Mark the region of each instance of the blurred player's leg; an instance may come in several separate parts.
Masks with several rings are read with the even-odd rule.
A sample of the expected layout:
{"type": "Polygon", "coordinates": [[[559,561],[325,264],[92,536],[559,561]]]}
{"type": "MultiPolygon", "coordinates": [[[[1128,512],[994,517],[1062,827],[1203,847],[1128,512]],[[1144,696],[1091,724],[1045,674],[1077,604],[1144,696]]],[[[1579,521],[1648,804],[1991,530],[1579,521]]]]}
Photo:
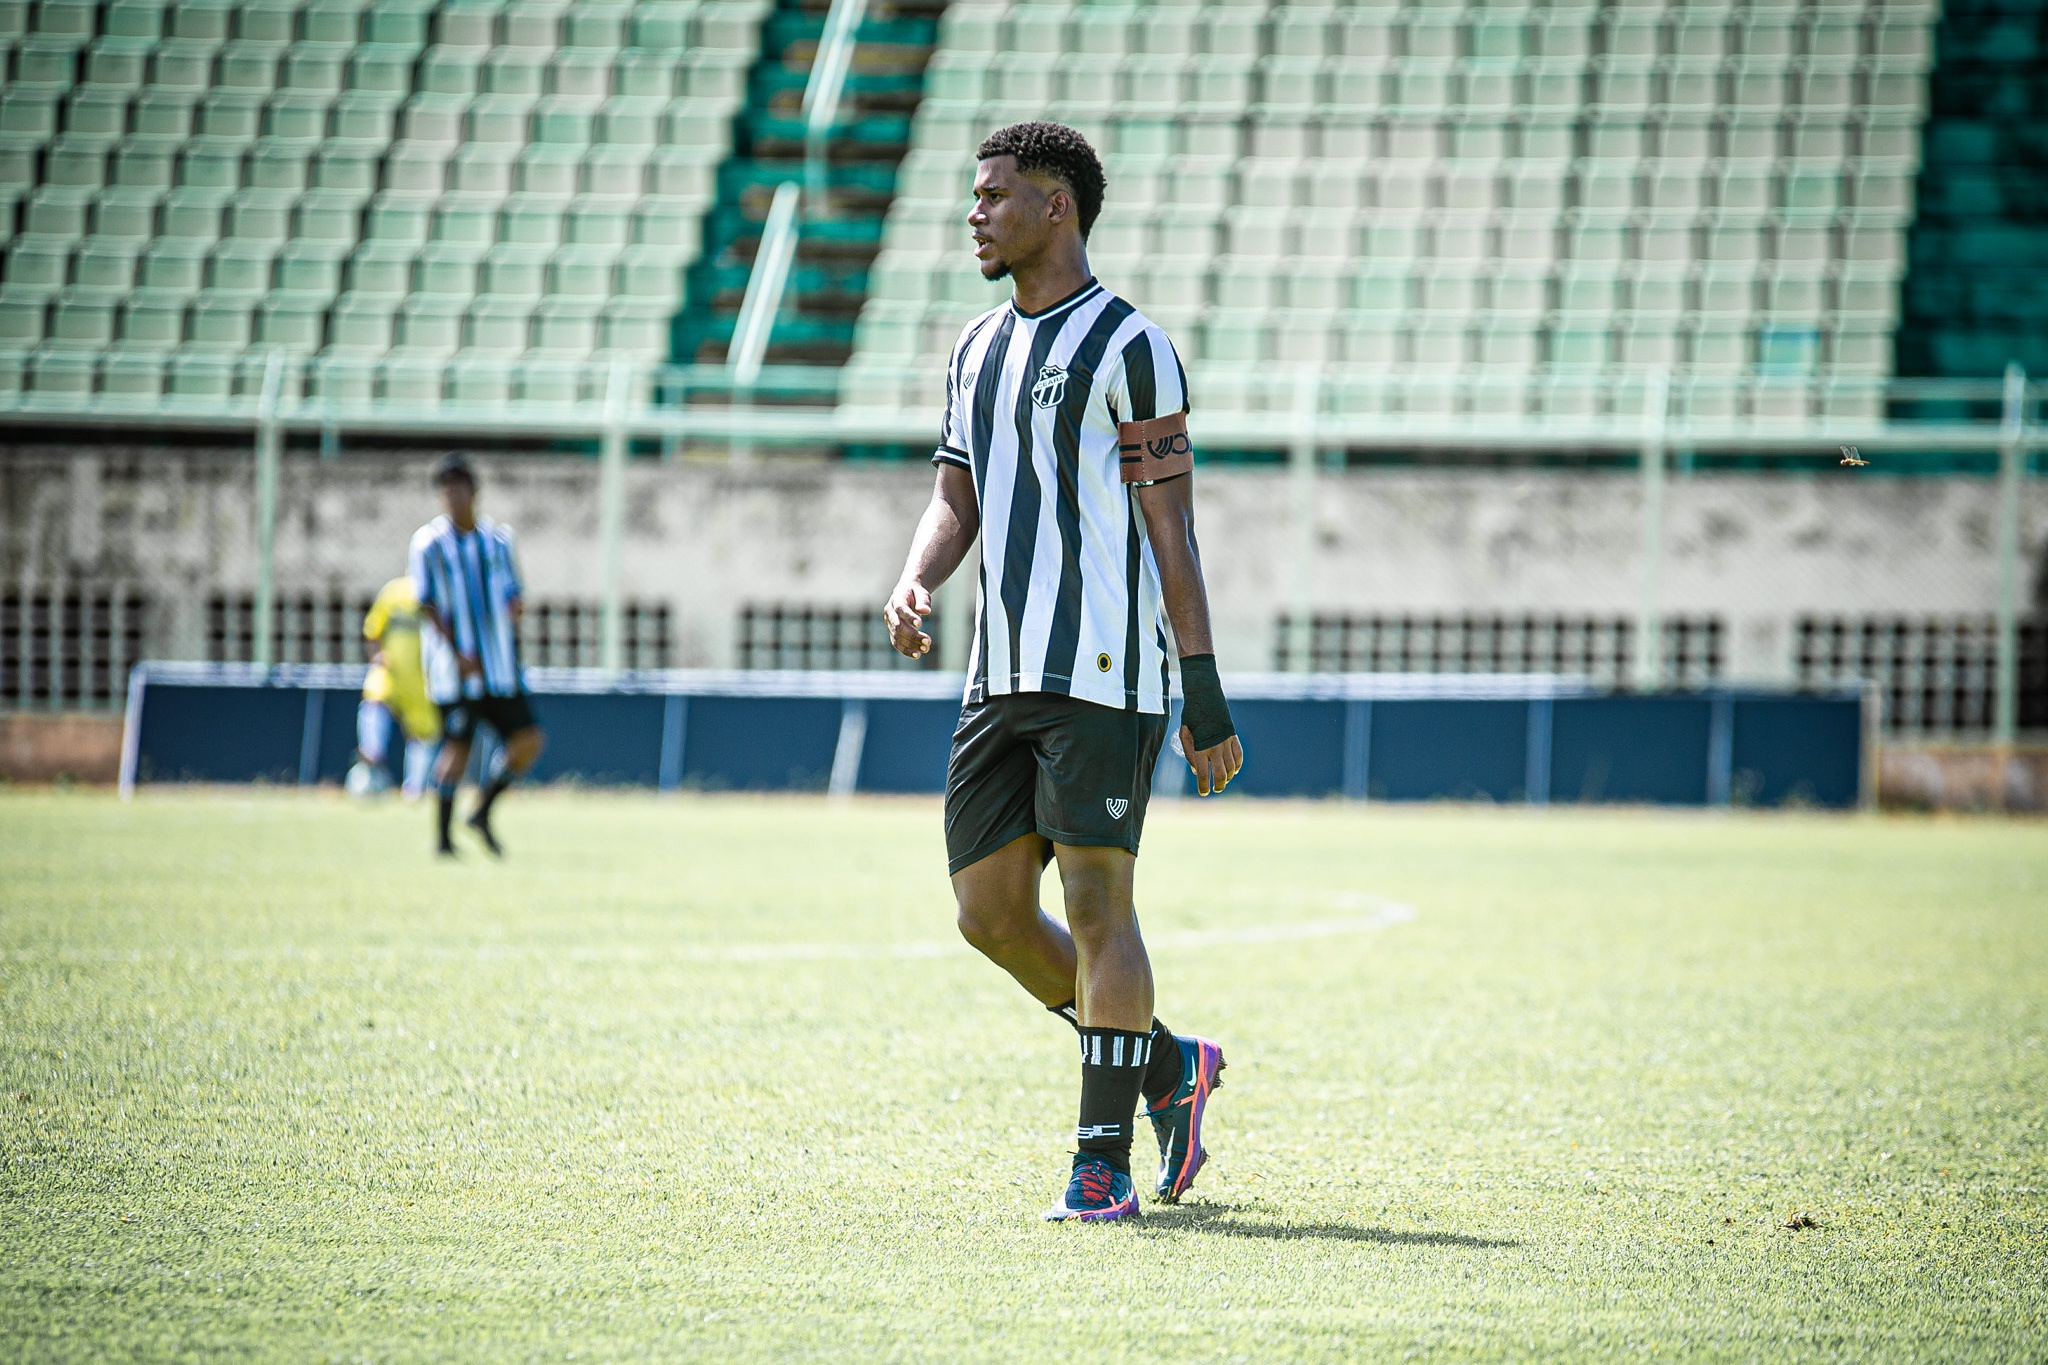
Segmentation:
{"type": "Polygon", "coordinates": [[[544,736],[534,719],[524,696],[486,698],[490,717],[503,742],[499,753],[492,763],[492,773],[481,794],[477,807],[467,822],[494,856],[502,856],[503,850],[490,824],[491,811],[499,797],[534,765],[544,744],[544,736]]]}
{"type": "Polygon", "coordinates": [[[387,790],[391,783],[385,765],[395,723],[388,709],[379,702],[365,700],[359,703],[357,720],[358,736],[357,760],[346,776],[345,787],[353,795],[366,796],[387,790]]]}
{"type": "Polygon", "coordinates": [[[436,767],[437,795],[437,855],[452,858],[456,853],[451,837],[451,825],[455,799],[461,777],[468,765],[475,726],[474,701],[460,700],[447,707],[444,714],[444,737],[436,767]]]}
{"type": "Polygon", "coordinates": [[[403,794],[406,800],[415,801],[424,793],[438,748],[438,742],[430,739],[409,739],[405,748],[403,766],[403,794]]]}

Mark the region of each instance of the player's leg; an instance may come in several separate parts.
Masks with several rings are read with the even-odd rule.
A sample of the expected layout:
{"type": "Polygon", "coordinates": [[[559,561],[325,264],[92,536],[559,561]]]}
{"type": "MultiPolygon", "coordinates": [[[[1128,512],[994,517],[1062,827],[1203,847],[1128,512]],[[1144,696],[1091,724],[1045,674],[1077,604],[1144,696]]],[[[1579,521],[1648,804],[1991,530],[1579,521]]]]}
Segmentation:
{"type": "Polygon", "coordinates": [[[1208,1096],[1223,1065],[1222,1051],[1206,1039],[1177,1037],[1153,1012],[1153,977],[1134,903],[1136,857],[1150,794],[1152,772],[1164,739],[1166,719],[1050,697],[1043,705],[1039,738],[1041,773],[1036,806],[1040,830],[1054,840],[1076,952],[1078,1019],[1083,1051],[1081,1148],[1128,1174],[1134,1111],[1141,1096],[1160,1144],[1161,1166],[1156,1192],[1169,1201],[1177,1199],[1202,1165],[1201,1126],[1208,1096]]]}
{"type": "Polygon", "coordinates": [[[1034,998],[1050,1009],[1071,1008],[1076,998],[1074,941],[1066,928],[1045,914],[1039,903],[1040,883],[1052,846],[1035,831],[1023,834],[952,876],[959,930],[968,943],[1008,973],[1034,998]]]}
{"type": "Polygon", "coordinates": [[[393,718],[384,703],[365,699],[359,703],[357,719],[358,742],[357,759],[347,776],[345,785],[353,795],[369,795],[386,789],[390,784],[385,765],[393,729],[393,718]]]}
{"type": "Polygon", "coordinates": [[[945,831],[960,932],[975,948],[1010,973],[1029,994],[1051,1009],[1070,1005],[1074,998],[1074,957],[1071,936],[1039,909],[1039,887],[1051,844],[1037,833],[1034,805],[1039,766],[1030,747],[1009,723],[1020,699],[999,697],[964,706],[950,747],[945,800],[945,831]]]}
{"type": "Polygon", "coordinates": [[[498,798],[533,766],[543,748],[544,736],[534,718],[524,695],[489,699],[490,718],[501,739],[500,751],[493,764],[493,770],[481,793],[477,807],[467,822],[493,855],[502,856],[503,851],[490,824],[491,813],[498,798]]]}
{"type": "Polygon", "coordinates": [[[437,741],[431,738],[409,738],[404,751],[402,781],[402,792],[407,801],[415,801],[423,794],[432,770],[438,747],[437,741]]]}
{"type": "Polygon", "coordinates": [[[449,705],[444,714],[444,736],[436,765],[438,853],[452,857],[455,852],[450,833],[454,803],[461,776],[467,769],[474,735],[475,715],[472,702],[465,700],[449,705]]]}

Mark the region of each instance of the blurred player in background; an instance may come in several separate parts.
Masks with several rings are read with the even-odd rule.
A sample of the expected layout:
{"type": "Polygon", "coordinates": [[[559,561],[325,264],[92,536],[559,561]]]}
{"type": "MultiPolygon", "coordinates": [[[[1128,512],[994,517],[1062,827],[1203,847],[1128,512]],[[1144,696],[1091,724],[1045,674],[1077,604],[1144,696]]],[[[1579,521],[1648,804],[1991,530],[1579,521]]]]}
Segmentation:
{"type": "Polygon", "coordinates": [[[1153,1014],[1153,977],[1133,906],[1134,867],[1154,767],[1167,727],[1169,661],[1161,608],[1175,630],[1185,702],[1180,743],[1204,795],[1223,790],[1244,760],[1216,673],[1205,588],[1194,533],[1185,374],[1165,333],[1091,277],[1084,245],[1106,188],[1100,161],[1080,133],[1058,124],[1028,123],[999,130],[980,146],[970,225],[983,277],[1014,280],[1013,299],[968,324],[952,354],[935,490],[885,614],[895,648],[917,658],[933,643],[920,629],[936,589],[981,538],[978,616],[966,695],[949,762],[944,821],[960,928],[969,941],[1080,1033],[1082,1063],[1077,1148],[1066,1192],[1045,1215],[1050,1220],[1110,1221],[1139,1212],[1130,1166],[1134,1112],[1142,1095],[1160,1149],[1157,1197],[1177,1201],[1202,1167],[1204,1107],[1225,1063],[1215,1042],[1175,1035],[1153,1014]],[[1038,901],[1044,866],[1058,859],[1067,925],[1046,917],[1038,901]]]}
{"type": "Polygon", "coordinates": [[[449,454],[438,463],[432,476],[445,511],[414,534],[410,551],[410,572],[419,595],[421,614],[448,643],[456,665],[434,699],[443,709],[444,738],[437,770],[437,853],[454,856],[450,832],[455,796],[479,724],[494,729],[502,744],[468,824],[494,856],[503,852],[489,822],[495,802],[516,779],[530,769],[542,749],[543,736],[533,716],[520,669],[516,629],[523,610],[523,589],[515,566],[511,529],[475,514],[477,475],[461,454],[449,454]]]}
{"type": "Polygon", "coordinates": [[[402,783],[406,799],[415,799],[423,792],[440,734],[440,711],[429,696],[427,669],[428,640],[424,639],[417,592],[409,575],[388,581],[377,595],[364,621],[363,634],[372,652],[358,712],[358,760],[347,776],[348,790],[361,796],[382,790],[389,784],[385,766],[394,730],[402,730],[405,737],[402,783]]]}

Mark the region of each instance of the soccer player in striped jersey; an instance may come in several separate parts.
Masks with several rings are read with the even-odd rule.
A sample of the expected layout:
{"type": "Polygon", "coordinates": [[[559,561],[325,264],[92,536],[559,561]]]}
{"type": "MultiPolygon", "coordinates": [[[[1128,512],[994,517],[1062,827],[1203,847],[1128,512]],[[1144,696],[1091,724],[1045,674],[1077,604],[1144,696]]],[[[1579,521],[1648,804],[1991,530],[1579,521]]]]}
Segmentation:
{"type": "Polygon", "coordinates": [[[950,755],[945,812],[949,863],[963,936],[1080,1033],[1082,1068],[1077,1150],[1066,1191],[1045,1217],[1105,1222],[1139,1212],[1129,1165],[1135,1109],[1142,1095],[1161,1150],[1157,1197],[1177,1201],[1202,1167],[1204,1107],[1225,1063],[1215,1042],[1175,1035],[1153,1015],[1153,977],[1133,907],[1135,856],[1168,712],[1168,640],[1161,617],[1172,625],[1185,698],[1180,743],[1202,795],[1220,792],[1244,762],[1217,675],[1193,516],[1185,373],[1161,329],[1092,279],[1084,246],[1106,189],[1100,161],[1079,132],[1060,125],[1029,122],[1000,130],[980,145],[970,225],[983,277],[1014,280],[1013,298],[968,324],[951,356],[935,490],[884,614],[896,649],[915,658],[933,647],[922,627],[935,589],[961,564],[980,534],[979,597],[968,684],[950,755]],[[1067,924],[1054,922],[1038,906],[1043,868],[1058,859],[1067,924]]]}
{"type": "Polygon", "coordinates": [[[437,853],[454,856],[450,829],[457,786],[468,763],[477,725],[490,725],[503,746],[468,824],[494,856],[503,854],[489,821],[496,800],[538,758],[544,738],[533,716],[521,674],[515,630],[523,610],[523,589],[514,561],[511,529],[476,514],[477,475],[461,454],[450,454],[437,464],[433,478],[445,511],[418,531],[411,541],[409,565],[423,615],[455,653],[455,678],[444,680],[434,700],[442,707],[444,738],[437,770],[437,853]]]}

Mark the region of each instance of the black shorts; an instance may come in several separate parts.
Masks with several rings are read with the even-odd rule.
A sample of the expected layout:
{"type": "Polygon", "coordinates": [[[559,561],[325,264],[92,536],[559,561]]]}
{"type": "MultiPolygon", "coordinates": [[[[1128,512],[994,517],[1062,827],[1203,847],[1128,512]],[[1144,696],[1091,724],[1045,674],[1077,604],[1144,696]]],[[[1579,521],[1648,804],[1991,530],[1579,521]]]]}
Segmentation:
{"type": "Polygon", "coordinates": [[[965,706],[954,734],[948,768],[944,813],[950,873],[955,873],[1034,830],[1051,842],[1073,846],[1121,847],[1137,853],[1155,765],[1165,735],[1167,716],[1112,708],[1054,693],[1030,692],[995,696],[965,706]]]}
{"type": "Polygon", "coordinates": [[[446,739],[462,742],[472,741],[478,724],[488,725],[504,740],[520,732],[537,726],[527,695],[523,693],[512,696],[487,696],[479,698],[464,698],[443,707],[443,726],[446,739]]]}

